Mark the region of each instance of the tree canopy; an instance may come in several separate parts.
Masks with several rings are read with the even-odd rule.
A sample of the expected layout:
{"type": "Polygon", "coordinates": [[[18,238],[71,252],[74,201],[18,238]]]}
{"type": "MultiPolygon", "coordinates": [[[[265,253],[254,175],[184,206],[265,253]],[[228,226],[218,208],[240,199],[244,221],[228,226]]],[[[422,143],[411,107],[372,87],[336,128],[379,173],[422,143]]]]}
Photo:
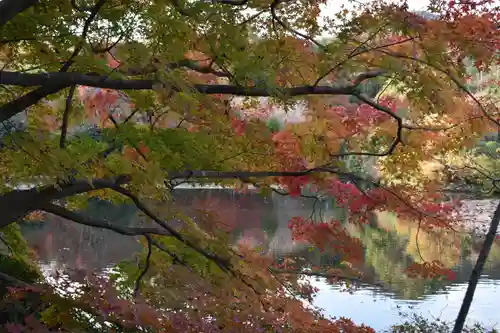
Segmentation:
{"type": "MultiPolygon", "coordinates": [[[[374,332],[345,318],[330,319],[306,304],[316,290],[300,279],[292,261],[280,264],[250,248],[231,244],[221,214],[203,214],[196,222],[172,204],[171,192],[182,183],[219,184],[244,189],[251,186],[266,195],[271,192],[293,196],[330,196],[349,212],[349,223],[368,224],[368,213],[390,210],[428,230],[457,228],[461,220],[455,212],[460,203],[444,201],[438,191],[446,181],[428,174],[423,165],[442,157],[455,156],[500,126],[496,93],[475,94],[468,87],[470,63],[485,73],[499,62],[499,5],[493,1],[431,1],[428,16],[410,11],[406,3],[371,2],[320,20],[321,9],[327,0],[216,0],[212,1],[46,0],[4,0],[0,2],[0,118],[2,122],[0,202],[0,227],[12,252],[5,256],[29,264],[31,256],[18,232],[16,222],[52,215],[77,223],[142,238],[144,248],[139,269],[131,261],[119,265],[111,280],[98,275],[72,276],[83,284],[83,292],[70,295],[59,290],[69,287],[62,283],[55,288],[34,273],[1,272],[10,297],[26,305],[22,310],[7,304],[3,322],[10,331],[118,332],[374,332]],[[131,227],[82,213],[91,198],[134,205],[142,212],[143,225],[131,227]]],[[[338,280],[362,278],[351,265],[365,258],[360,240],[349,234],[339,220],[317,221],[307,216],[295,216],[289,223],[295,239],[307,241],[320,249],[340,252],[349,266],[313,268],[309,274],[326,274],[338,280]]],[[[437,261],[414,264],[410,273],[430,278],[450,278],[450,270],[437,261]]]]}

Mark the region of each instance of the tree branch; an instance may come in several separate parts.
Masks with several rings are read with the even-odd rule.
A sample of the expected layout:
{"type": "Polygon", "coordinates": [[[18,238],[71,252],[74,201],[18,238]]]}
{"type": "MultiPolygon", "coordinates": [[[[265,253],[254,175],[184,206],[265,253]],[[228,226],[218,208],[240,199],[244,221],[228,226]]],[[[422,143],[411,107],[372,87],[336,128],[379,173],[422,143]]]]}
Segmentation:
{"type": "Polygon", "coordinates": [[[329,169],[317,168],[307,169],[300,171],[220,171],[200,170],[196,170],[180,172],[172,172],[168,174],[168,178],[172,180],[179,179],[200,178],[223,179],[229,179],[254,178],[277,177],[296,177],[301,176],[315,172],[333,172],[329,169]]]}
{"type": "Polygon", "coordinates": [[[0,272],[0,280],[2,280],[12,285],[25,288],[26,287],[31,287],[31,285],[10,275],[2,272],[0,272]]]}
{"type": "Polygon", "coordinates": [[[136,280],[135,286],[134,289],[134,297],[137,297],[139,294],[141,281],[146,274],[150,267],[150,261],[152,253],[152,240],[150,235],[144,235],[147,241],[147,249],[148,249],[145,261],[145,266],[144,268],[136,280]]]}
{"type": "Polygon", "coordinates": [[[43,205],[51,201],[94,190],[108,188],[126,183],[130,181],[130,177],[126,176],[122,176],[112,179],[97,179],[92,181],[84,180],[79,180],[57,185],[50,185],[39,188],[35,187],[28,190],[14,190],[0,195],[0,210],[2,213],[2,218],[0,221],[0,228],[4,227],[20,219],[30,212],[38,209],[43,205]]]}
{"type": "Polygon", "coordinates": [[[246,4],[247,2],[248,4],[248,0],[214,0],[214,2],[221,4],[237,6],[241,6],[246,4]]]}
{"type": "MultiPolygon", "coordinates": [[[[0,71],[0,84],[27,87],[31,87],[45,85],[49,85],[54,89],[58,86],[83,85],[92,87],[122,90],[149,90],[153,88],[154,80],[141,79],[133,80],[125,80],[111,79],[107,76],[91,75],[74,72],[64,73],[59,72],[39,73],[31,73],[4,71],[0,71]]],[[[328,86],[301,86],[277,89],[278,93],[288,96],[294,96],[312,94],[332,94],[336,95],[343,94],[350,95],[361,81],[381,75],[382,71],[377,71],[362,73],[354,80],[355,84],[350,84],[336,87],[328,86]]],[[[247,96],[272,96],[276,94],[265,88],[247,87],[236,85],[218,85],[194,84],[193,87],[199,92],[205,94],[227,94],[247,96]]]]}
{"type": "Polygon", "coordinates": [[[0,3],[0,28],[11,20],[18,14],[24,11],[33,6],[39,2],[39,0],[2,0],[0,3]]]}
{"type": "Polygon", "coordinates": [[[62,124],[61,127],[60,148],[65,148],[65,142],[67,134],[67,130],[69,121],[69,117],[71,110],[72,101],[76,86],[74,85],[70,87],[70,90],[66,99],[65,110],[63,116],[62,124]]]}
{"type": "Polygon", "coordinates": [[[239,179],[257,178],[276,177],[296,177],[314,173],[334,173],[339,175],[357,177],[353,174],[334,169],[327,166],[323,166],[321,167],[311,168],[298,171],[221,171],[199,170],[193,170],[181,172],[172,172],[168,174],[168,178],[172,180],[179,179],[199,178],[216,179],[232,179],[230,178],[239,179]]]}
{"type": "MultiPolygon", "coordinates": [[[[43,98],[51,94],[73,85],[78,85],[119,90],[152,90],[156,80],[121,80],[111,79],[107,76],[90,75],[73,72],[62,72],[40,73],[35,74],[6,71],[0,71],[0,84],[26,87],[41,86],[42,87],[6,104],[0,106],[0,122],[6,120],[30,106],[35,104],[43,98]]],[[[300,86],[288,88],[270,89],[258,87],[246,87],[238,85],[227,85],[193,84],[193,89],[202,94],[222,94],[253,97],[280,96],[327,95],[353,95],[356,91],[357,86],[364,80],[372,78],[382,74],[381,70],[361,74],[353,80],[354,83],[341,86],[300,86]]],[[[173,91],[180,91],[180,88],[172,87],[173,91]]]]}
{"type": "Polygon", "coordinates": [[[90,27],[90,25],[97,15],[97,14],[104,4],[106,0],[98,0],[94,7],[93,7],[89,16],[86,20],[84,24],[81,39],[77,46],[75,48],[72,54],[68,60],[64,64],[60,70],[60,72],[66,72],[74,62],[73,60],[79,53],[82,49],[85,43],[86,38],[90,27]]]}
{"type": "MultiPolygon", "coordinates": [[[[6,120],[7,119],[30,106],[35,104],[42,99],[71,85],[54,83],[53,83],[39,88],[26,94],[15,100],[5,104],[0,109],[0,113],[2,116],[5,112],[6,120]],[[5,110],[11,110],[7,111],[6,113],[5,110]]],[[[104,4],[105,0],[98,0],[84,24],[81,40],[68,60],[63,65],[60,70],[60,72],[67,72],[70,67],[74,62],[73,60],[83,48],[90,25],[95,18],[98,12],[104,4]]],[[[0,75],[0,84],[2,84],[1,73],[0,75]]],[[[5,2],[11,2],[9,1],[2,1],[0,6],[5,2]]],[[[0,7],[0,14],[2,10],[0,7]]]]}
{"type": "MultiPolygon", "coordinates": [[[[0,122],[4,121],[19,113],[23,111],[27,108],[37,103],[41,100],[49,95],[56,93],[61,90],[69,86],[65,84],[59,84],[54,81],[52,85],[43,86],[28,93],[12,101],[7,103],[0,106],[0,122]]],[[[4,84],[2,81],[2,73],[0,73],[0,85],[4,84]]]]}
{"type": "Polygon", "coordinates": [[[403,128],[412,129],[404,125],[401,117],[397,115],[388,108],[379,104],[367,97],[358,93],[352,94],[366,104],[382,112],[387,114],[397,121],[397,127],[396,134],[393,140],[388,149],[384,152],[379,153],[369,152],[350,152],[338,154],[332,154],[331,157],[338,157],[354,155],[361,156],[379,156],[377,157],[387,156],[393,153],[396,148],[402,141],[402,132],[403,128]]]}
{"type": "Polygon", "coordinates": [[[444,74],[461,90],[475,102],[480,109],[486,118],[498,126],[500,126],[500,121],[497,120],[490,115],[483,105],[473,93],[463,84],[448,70],[444,69],[425,60],[418,58],[399,53],[382,50],[377,51],[395,58],[405,59],[414,61],[429,67],[444,74]]]}
{"type": "Polygon", "coordinates": [[[214,262],[220,269],[224,271],[231,272],[230,264],[228,261],[206,251],[200,247],[184,237],[183,235],[173,228],[165,221],[161,219],[157,216],[142,203],[139,198],[124,188],[118,185],[114,185],[110,187],[110,188],[121,194],[130,198],[134,203],[139,210],[140,210],[159,225],[169,232],[172,236],[184,244],[200,254],[206,258],[214,262]]]}
{"type": "MultiPolygon", "coordinates": [[[[166,65],[165,68],[166,71],[174,69],[183,68],[183,67],[203,74],[210,74],[214,75],[218,77],[231,77],[227,72],[215,70],[209,66],[200,66],[197,61],[192,60],[188,59],[184,59],[177,62],[166,65]]],[[[149,65],[143,68],[131,68],[121,72],[128,75],[142,75],[151,74],[157,72],[158,68],[153,65],[149,65]]]]}
{"type": "Polygon", "coordinates": [[[272,18],[281,26],[286,30],[309,41],[317,46],[323,50],[326,50],[326,47],[322,44],[318,42],[310,36],[307,35],[300,32],[296,30],[291,27],[278,17],[276,10],[281,1],[282,0],[274,0],[270,6],[272,18]]]}
{"type": "Polygon", "coordinates": [[[156,242],[154,239],[151,239],[151,243],[158,249],[166,253],[171,257],[173,261],[172,263],[175,264],[177,263],[185,266],[188,267],[188,263],[182,259],[176,254],[172,252],[166,248],[160,243],[156,242]]]}
{"type": "MultiPolygon", "coordinates": [[[[35,187],[28,190],[14,190],[0,195],[0,210],[3,215],[0,224],[0,228],[6,226],[23,217],[30,212],[39,209],[50,209],[56,214],[65,214],[69,217],[70,211],[55,210],[57,206],[49,205],[51,201],[99,189],[111,189],[128,197],[134,202],[137,207],[178,240],[202,254],[209,259],[216,261],[221,268],[227,265],[226,261],[206,252],[188,240],[165,222],[159,218],[151,211],[133,194],[121,186],[131,181],[130,176],[123,175],[109,179],[77,180],[56,185],[49,185],[41,187],[35,187]]],[[[169,173],[169,179],[208,178],[219,179],[225,179],[229,178],[240,179],[272,177],[295,177],[318,172],[333,173],[366,181],[370,181],[356,176],[356,175],[344,172],[326,166],[298,171],[206,171],[200,170],[169,173]]],[[[107,223],[102,223],[96,227],[104,227],[107,223]]],[[[162,234],[157,229],[156,234],[162,234]]]]}
{"type": "Polygon", "coordinates": [[[79,224],[97,228],[110,230],[125,236],[143,236],[153,234],[164,236],[168,236],[169,234],[155,228],[135,227],[126,227],[113,224],[106,220],[92,219],[69,210],[63,207],[49,202],[40,206],[41,210],[74,222],[79,224]]]}

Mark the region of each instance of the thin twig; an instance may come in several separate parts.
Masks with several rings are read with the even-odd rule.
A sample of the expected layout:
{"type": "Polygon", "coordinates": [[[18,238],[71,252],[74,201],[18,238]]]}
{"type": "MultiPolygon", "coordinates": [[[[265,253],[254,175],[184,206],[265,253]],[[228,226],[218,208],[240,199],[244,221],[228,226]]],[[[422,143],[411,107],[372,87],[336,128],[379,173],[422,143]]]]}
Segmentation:
{"type": "Polygon", "coordinates": [[[89,16],[86,20],[83,27],[82,35],[80,41],[74,50],[70,57],[61,68],[59,72],[67,72],[70,67],[73,63],[75,58],[80,52],[83,48],[91,24],[104,4],[106,0],[98,0],[94,7],[93,7],[91,12],[89,16]]]}

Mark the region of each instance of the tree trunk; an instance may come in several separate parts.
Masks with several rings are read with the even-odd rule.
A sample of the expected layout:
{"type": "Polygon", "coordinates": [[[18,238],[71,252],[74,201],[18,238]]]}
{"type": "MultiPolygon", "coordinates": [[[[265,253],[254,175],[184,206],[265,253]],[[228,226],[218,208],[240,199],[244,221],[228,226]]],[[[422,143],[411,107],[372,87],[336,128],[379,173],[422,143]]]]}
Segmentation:
{"type": "Polygon", "coordinates": [[[453,329],[452,333],[461,333],[463,329],[474,295],[476,287],[480,278],[482,272],[493,243],[495,239],[498,226],[500,222],[500,201],[497,206],[490,224],[490,226],[481,249],[475,265],[471,273],[467,289],[459,312],[453,329]]]}

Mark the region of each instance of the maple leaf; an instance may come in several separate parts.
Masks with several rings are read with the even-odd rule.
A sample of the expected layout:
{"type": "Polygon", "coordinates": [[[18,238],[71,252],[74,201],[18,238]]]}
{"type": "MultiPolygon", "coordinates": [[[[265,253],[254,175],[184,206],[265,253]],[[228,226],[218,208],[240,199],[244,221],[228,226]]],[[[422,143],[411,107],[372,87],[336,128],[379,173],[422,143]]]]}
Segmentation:
{"type": "MultiPolygon", "coordinates": [[[[327,319],[288,296],[290,292],[310,299],[315,289],[299,283],[298,276],[277,277],[268,270],[275,260],[253,245],[266,242],[270,235],[257,230],[261,215],[247,205],[241,216],[234,202],[196,202],[194,219],[192,205],[179,206],[169,193],[181,182],[213,182],[217,185],[266,188],[279,184],[278,194],[293,196],[332,196],[337,207],[349,215],[344,224],[334,219],[319,222],[308,216],[294,216],[288,223],[295,241],[341,256],[343,270],[352,271],[366,258],[361,240],[352,234],[349,228],[366,228],[374,213],[389,212],[426,232],[428,244],[446,240],[444,234],[432,238],[429,233],[454,229],[460,222],[457,202],[433,195],[448,185],[438,167],[434,177],[422,170],[434,159],[469,158],[463,151],[474,146],[484,134],[497,130],[496,95],[485,88],[499,80],[492,77],[477,85],[470,72],[477,68],[487,75],[498,61],[500,15],[492,0],[444,2],[432,18],[410,12],[405,6],[377,1],[356,11],[342,10],[337,21],[319,20],[324,1],[298,1],[289,6],[270,0],[244,2],[257,14],[248,15],[227,2],[187,3],[140,2],[141,6],[118,0],[111,7],[101,0],[87,6],[47,3],[43,10],[12,9],[2,18],[1,81],[8,89],[0,96],[2,125],[21,115],[27,118],[15,130],[2,132],[0,167],[6,178],[0,201],[3,208],[0,227],[8,227],[25,216],[35,218],[40,211],[63,217],[69,223],[90,225],[145,239],[137,262],[120,263],[112,283],[88,273],[79,254],[75,262],[84,291],[79,297],[55,296],[54,287],[9,292],[9,301],[20,302],[27,292],[40,293],[44,302],[59,305],[61,314],[73,321],[61,321],[61,331],[85,330],[89,322],[78,322],[73,309],[91,313],[99,323],[105,321],[136,330],[196,332],[255,332],[268,331],[305,332],[374,332],[345,318],[327,319]],[[117,225],[81,210],[91,198],[120,204],[129,199],[156,227],[117,225]],[[231,234],[242,229],[244,221],[256,230],[244,233],[238,250],[231,234]],[[98,127],[99,135],[73,135],[79,125],[98,127]],[[266,33],[266,13],[272,18],[272,34],[266,33]],[[332,40],[318,41],[317,35],[336,35],[332,40]],[[66,94],[77,86],[78,99],[66,94]],[[19,187],[27,183],[37,184],[29,191],[19,187]],[[474,89],[461,85],[469,80],[474,89]]],[[[453,279],[456,273],[439,261],[419,262],[409,267],[407,275],[429,279],[453,279]]],[[[58,234],[51,234],[40,241],[47,251],[56,251],[58,234]]],[[[290,259],[282,264],[291,269],[301,265],[290,259]]],[[[39,325],[33,317],[27,317],[26,325],[39,325]]],[[[454,254],[458,245],[450,242],[454,254]]],[[[3,7],[16,2],[2,1],[3,7]]]]}

